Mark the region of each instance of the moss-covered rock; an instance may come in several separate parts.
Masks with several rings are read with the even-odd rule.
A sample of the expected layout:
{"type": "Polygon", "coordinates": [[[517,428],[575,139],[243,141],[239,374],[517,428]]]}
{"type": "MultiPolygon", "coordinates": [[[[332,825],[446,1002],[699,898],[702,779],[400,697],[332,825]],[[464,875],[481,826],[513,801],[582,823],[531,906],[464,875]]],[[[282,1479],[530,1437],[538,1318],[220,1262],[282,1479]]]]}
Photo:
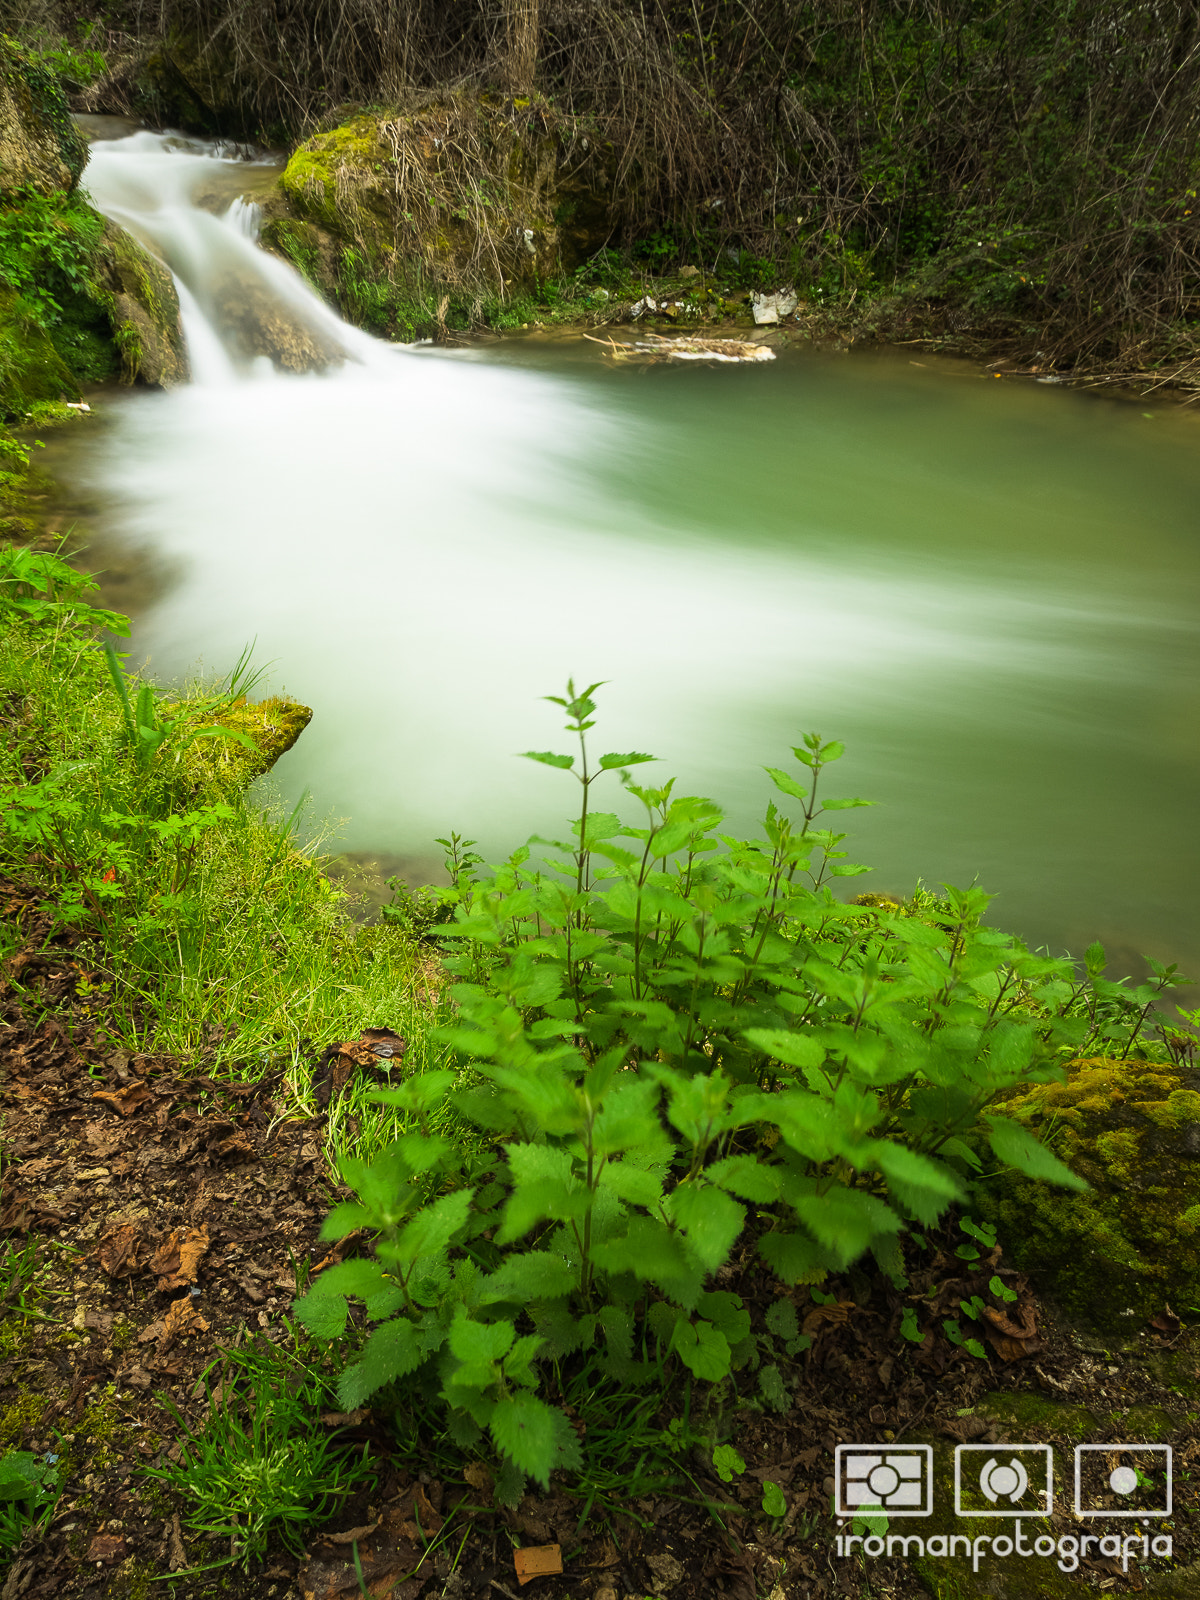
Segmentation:
{"type": "Polygon", "coordinates": [[[184,757],[188,778],[197,788],[214,788],[229,794],[240,793],[266,772],[293,746],[313,717],[311,709],[287,698],[275,696],[259,702],[239,699],[212,719],[212,725],[230,729],[252,740],[253,749],[236,739],[210,738],[197,741],[186,749],[184,757]]]}
{"type": "Polygon", "coordinates": [[[1200,1070],[1129,1060],[1096,1058],[1072,1062],[1066,1083],[1039,1085],[1004,1105],[1006,1113],[1026,1123],[1092,1186],[1089,1193],[1073,1193],[1009,1176],[982,1186],[979,1208],[996,1225],[1005,1248],[1047,1298],[1058,1304],[1072,1321],[1111,1334],[1130,1335],[1168,1303],[1187,1319],[1200,1305],[1200,1070]]]}
{"type": "Polygon", "coordinates": [[[294,151],[280,180],[281,205],[268,206],[263,241],[297,266],[353,319],[371,327],[387,324],[389,304],[440,324],[453,297],[508,297],[571,267],[606,241],[609,231],[606,168],[587,142],[570,143],[552,108],[536,97],[511,98],[466,91],[426,96],[386,112],[359,111],[308,139],[294,151]],[[595,187],[588,191],[586,176],[595,167],[595,187]]]}
{"type": "Polygon", "coordinates": [[[170,387],[188,379],[189,368],[175,284],[168,269],[116,223],[108,221],[104,229],[97,280],[109,298],[109,311],[115,343],[120,352],[126,382],[138,380],[153,386],[170,387]]]}
{"type": "Polygon", "coordinates": [[[45,195],[74,189],[88,158],[86,142],[72,121],[65,97],[54,73],[27,57],[11,40],[0,34],[0,200],[8,199],[26,189],[45,195]]]}

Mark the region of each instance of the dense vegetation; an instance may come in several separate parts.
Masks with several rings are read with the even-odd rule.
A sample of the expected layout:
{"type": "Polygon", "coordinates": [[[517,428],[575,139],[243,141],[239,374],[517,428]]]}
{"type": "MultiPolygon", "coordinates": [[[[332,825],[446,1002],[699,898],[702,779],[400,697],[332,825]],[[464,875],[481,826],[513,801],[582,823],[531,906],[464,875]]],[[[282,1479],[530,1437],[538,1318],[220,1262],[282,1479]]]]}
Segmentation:
{"type": "Polygon", "coordinates": [[[901,289],[909,303],[937,307],[946,325],[1040,345],[1046,355],[1132,367],[1192,357],[1200,295],[1200,22],[1187,0],[840,0],[817,6],[762,0],[627,4],[619,0],[522,0],[383,6],[378,0],[245,6],[230,0],[146,0],[59,12],[50,0],[4,0],[0,19],[31,37],[83,87],[102,47],[112,76],[88,103],[127,102],[292,140],[349,104],[392,103],[467,81],[548,95],[568,147],[586,139],[607,149],[617,236],[663,266],[697,257],[707,266],[732,249],[827,302],[858,303],[901,289]]]}
{"type": "MultiPolygon", "coordinates": [[[[867,1256],[898,1289],[905,1286],[905,1250],[999,1169],[1077,1188],[1083,1184],[1003,1106],[1012,1091],[1061,1076],[1064,1059],[1089,1050],[1166,1052],[1147,1036],[1154,997],[1179,980],[1171,968],[1140,990],[1106,982],[1098,946],[1079,971],[986,926],[982,891],[841,901],[830,886],[863,873],[828,822],[866,802],[825,793],[842,746],[809,734],[791,751],[797,770],[765,768],[774,792],[758,840],[726,836],[714,802],[634,779],[653,758],[639,752],[593,753],[596,684],[552,699],[566,713],[576,752],[530,751],[531,759],[577,778],[581,804],[569,835],[536,860],[525,845],[490,875],[465,841],[449,838],[451,885],[400,896],[381,928],[355,928],[315,860],[243,793],[252,738],[243,662],[219,690],[174,701],[130,680],[94,630],[124,623],[87,602],[88,582],[52,556],[7,549],[0,584],[0,695],[6,735],[0,760],[0,869],[37,892],[54,923],[77,930],[77,987],[118,1043],[212,1061],[248,1078],[283,1066],[304,1116],[318,1043],[382,1022],[405,1029],[404,1074],[392,1089],[362,1084],[330,1117],[326,1147],[357,1198],[334,1209],[324,1236],[372,1241],[365,1254],[327,1266],[295,1308],[317,1346],[278,1358],[339,1365],[338,1399],[347,1412],[371,1399],[406,1436],[493,1458],[503,1502],[560,1468],[590,1496],[604,1474],[570,1422],[582,1405],[657,1412],[670,1385],[735,1386],[745,1401],[788,1410],[787,1362],[808,1343],[784,1301],[760,1329],[718,1276],[735,1249],[752,1248],[781,1285],[819,1285],[867,1256]],[[642,816],[628,824],[600,798],[618,785],[642,816]],[[449,952],[441,978],[430,940],[449,952]]],[[[166,1477],[217,1516],[224,1447],[205,1435],[166,1477]]],[[[308,1500],[341,1493],[340,1464],[304,1455],[308,1500]]],[[[982,1361],[984,1332],[947,1320],[947,1336],[982,1361]]],[[[250,1458],[285,1446],[257,1433],[236,1443],[250,1458]]],[[[246,1559],[264,1549],[269,1517],[240,1548],[246,1559]]],[[[987,1293],[1001,1312],[1012,1292],[996,1277],[987,1293]]],[[[659,1455],[689,1441],[658,1428],[659,1455]]],[[[236,1418],[217,1409],[211,1427],[237,1433],[236,1418]]],[[[910,1308],[904,1337],[925,1337],[910,1308]]],[[[967,1218],[971,1238],[995,1240],[967,1218]]]]}

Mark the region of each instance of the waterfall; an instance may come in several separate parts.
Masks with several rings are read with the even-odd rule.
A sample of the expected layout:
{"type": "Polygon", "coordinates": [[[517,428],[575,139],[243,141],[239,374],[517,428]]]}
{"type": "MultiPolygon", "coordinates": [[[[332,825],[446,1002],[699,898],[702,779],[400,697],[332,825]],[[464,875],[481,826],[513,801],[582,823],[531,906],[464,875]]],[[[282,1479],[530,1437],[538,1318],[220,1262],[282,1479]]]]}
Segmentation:
{"type": "Polygon", "coordinates": [[[196,383],[223,385],[248,377],[266,378],[277,372],[325,371],[349,362],[363,367],[395,362],[398,352],[342,322],[289,265],[257,246],[262,207],[236,193],[237,184],[258,176],[272,163],[247,159],[225,144],[143,131],[121,139],[93,142],[83,184],[96,207],[127,230],[168,265],[177,283],[183,326],[196,383]]]}

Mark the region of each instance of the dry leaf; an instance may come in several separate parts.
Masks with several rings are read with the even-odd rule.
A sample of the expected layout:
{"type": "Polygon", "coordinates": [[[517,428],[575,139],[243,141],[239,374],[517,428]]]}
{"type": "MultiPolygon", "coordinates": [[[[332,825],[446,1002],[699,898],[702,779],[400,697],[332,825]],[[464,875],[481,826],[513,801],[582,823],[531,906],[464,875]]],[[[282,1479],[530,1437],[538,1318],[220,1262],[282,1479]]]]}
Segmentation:
{"type": "Polygon", "coordinates": [[[157,1287],[160,1292],[168,1292],[196,1281],[199,1263],[209,1249],[210,1237],[208,1229],[175,1229],[160,1242],[149,1263],[149,1269],[160,1276],[157,1287]]]}
{"type": "Polygon", "coordinates": [[[854,1301],[843,1301],[836,1304],[814,1306],[806,1313],[802,1327],[804,1333],[811,1336],[816,1334],[821,1328],[822,1324],[844,1324],[857,1308],[854,1301]]]}
{"type": "Polygon", "coordinates": [[[210,1325],[197,1313],[190,1295],[176,1300],[170,1306],[164,1320],[163,1330],[159,1338],[158,1355],[164,1354],[179,1336],[208,1331],[210,1325]]]}
{"type": "Polygon", "coordinates": [[[131,1275],[140,1268],[141,1264],[138,1258],[142,1240],[140,1229],[133,1224],[121,1224],[107,1230],[101,1237],[96,1248],[96,1253],[103,1269],[111,1276],[131,1275]]]}
{"type": "Polygon", "coordinates": [[[563,1570],[560,1544],[551,1544],[524,1548],[514,1551],[514,1565],[518,1581],[522,1586],[537,1577],[561,1574],[563,1570]]]}
{"type": "Polygon", "coordinates": [[[142,1082],[135,1082],[118,1091],[95,1091],[91,1099],[100,1101],[110,1106],[125,1118],[131,1116],[143,1105],[156,1099],[154,1095],[142,1082]]]}
{"type": "Polygon", "coordinates": [[[105,1534],[101,1533],[95,1535],[88,1546],[85,1559],[89,1562],[110,1564],[125,1554],[126,1546],[123,1534],[105,1534]]]}

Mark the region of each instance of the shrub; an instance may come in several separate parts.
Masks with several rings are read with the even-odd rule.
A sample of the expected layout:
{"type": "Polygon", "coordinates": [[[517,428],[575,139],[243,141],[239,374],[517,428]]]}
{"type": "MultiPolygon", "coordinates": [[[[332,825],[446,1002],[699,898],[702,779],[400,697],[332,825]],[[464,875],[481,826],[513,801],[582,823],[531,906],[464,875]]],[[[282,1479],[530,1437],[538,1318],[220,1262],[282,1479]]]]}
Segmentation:
{"type": "Polygon", "coordinates": [[[966,1194],[984,1161],[1077,1189],[1085,1184],[994,1103],[1020,1086],[1061,1076],[1060,1056],[1140,1007],[1135,996],[1105,1022],[1086,976],[981,923],[989,897],[974,887],[908,905],[841,903],[829,885],[868,870],[851,862],[824,818],[867,802],[824,797],[825,774],[843,748],[810,733],[792,752],[802,773],[764,769],[796,818],[770,802],[759,841],[726,836],[713,801],[634,781],[644,753],[590,754],[594,690],[568,686],[563,707],[578,753],[528,752],[531,760],[574,774],[582,800],[570,840],[548,842],[540,864],[524,846],[487,879],[458,874],[453,922],[427,925],[449,947],[456,1020],[440,1034],[458,1068],[424,1074],[376,1097],[416,1119],[375,1161],[344,1160],[341,1173],[359,1197],[332,1212],[322,1237],[375,1233],[377,1258],[346,1260],[323,1273],[296,1311],[317,1338],[343,1337],[353,1295],[376,1326],[339,1381],[347,1410],[399,1381],[443,1404],[452,1438],[467,1447],[488,1433],[502,1461],[501,1493],[519,1497],[527,1473],[545,1485],[553,1469],[580,1466],[580,1445],[566,1415],[538,1396],[545,1363],[579,1357],[628,1387],[648,1381],[666,1359],[713,1383],[753,1360],[755,1343],[741,1298],[711,1284],[744,1237],[783,1284],[816,1283],[869,1253],[896,1282],[903,1282],[900,1238],[910,1226],[929,1227],[966,1194]],[[643,808],[638,827],[594,806],[594,787],[610,773],[643,808]],[[449,1106],[461,1120],[458,1138],[424,1130],[430,1112],[449,1106]]]}

